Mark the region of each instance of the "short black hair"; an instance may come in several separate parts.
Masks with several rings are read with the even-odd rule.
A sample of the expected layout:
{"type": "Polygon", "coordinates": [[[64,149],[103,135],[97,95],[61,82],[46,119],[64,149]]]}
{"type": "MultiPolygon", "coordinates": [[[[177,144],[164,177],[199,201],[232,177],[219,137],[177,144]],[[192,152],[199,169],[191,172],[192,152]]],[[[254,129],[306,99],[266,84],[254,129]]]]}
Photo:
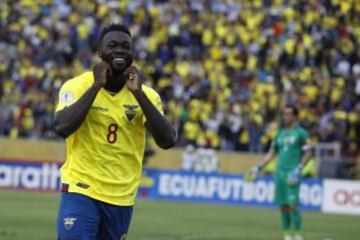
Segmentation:
{"type": "Polygon", "coordinates": [[[126,34],[131,38],[131,34],[129,29],[126,25],[120,24],[113,24],[113,23],[109,25],[104,27],[102,30],[102,31],[98,40],[98,44],[100,44],[103,38],[106,34],[110,32],[117,31],[122,32],[126,34]]]}
{"type": "Polygon", "coordinates": [[[284,107],[287,108],[291,108],[294,115],[297,116],[298,116],[299,112],[298,108],[294,105],[292,104],[288,104],[284,107]]]}

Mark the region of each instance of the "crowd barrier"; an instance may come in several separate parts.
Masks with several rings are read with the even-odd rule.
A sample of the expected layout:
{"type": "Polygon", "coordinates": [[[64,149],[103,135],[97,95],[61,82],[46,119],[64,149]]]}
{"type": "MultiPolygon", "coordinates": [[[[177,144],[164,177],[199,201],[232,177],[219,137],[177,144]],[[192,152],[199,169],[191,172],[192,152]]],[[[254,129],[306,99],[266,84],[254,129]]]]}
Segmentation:
{"type": "MultiPolygon", "coordinates": [[[[238,205],[258,207],[277,207],[273,202],[274,196],[274,183],[272,177],[262,177],[251,183],[245,182],[242,175],[228,174],[207,174],[187,172],[178,170],[166,170],[145,168],[143,174],[143,179],[138,194],[138,198],[147,198],[161,200],[238,205]]],[[[301,207],[306,210],[342,214],[360,215],[360,181],[349,181],[330,179],[304,179],[302,182],[300,195],[301,207]]],[[[49,191],[58,191],[60,184],[60,180],[59,169],[62,162],[49,162],[43,161],[39,162],[2,159],[0,161],[0,188],[24,190],[49,191]]]]}

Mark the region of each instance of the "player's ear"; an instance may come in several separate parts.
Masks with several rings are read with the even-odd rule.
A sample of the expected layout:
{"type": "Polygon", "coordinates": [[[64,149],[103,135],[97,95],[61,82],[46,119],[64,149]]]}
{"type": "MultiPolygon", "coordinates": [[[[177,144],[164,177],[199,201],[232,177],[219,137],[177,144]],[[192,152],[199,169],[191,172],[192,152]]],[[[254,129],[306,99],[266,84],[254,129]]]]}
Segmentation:
{"type": "Polygon", "coordinates": [[[98,48],[97,54],[100,59],[102,59],[103,55],[102,54],[99,50],[98,48]]]}

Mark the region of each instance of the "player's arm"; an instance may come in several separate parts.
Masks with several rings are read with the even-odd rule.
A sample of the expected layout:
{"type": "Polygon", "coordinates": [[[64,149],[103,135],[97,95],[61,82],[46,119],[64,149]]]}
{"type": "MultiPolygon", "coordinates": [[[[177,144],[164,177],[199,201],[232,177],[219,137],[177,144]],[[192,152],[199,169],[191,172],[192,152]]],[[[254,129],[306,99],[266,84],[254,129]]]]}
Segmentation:
{"type": "Polygon", "coordinates": [[[272,148],[270,148],[270,149],[266,155],[265,155],[264,159],[257,164],[257,165],[260,169],[260,170],[264,168],[270,161],[274,159],[276,155],[276,151],[272,148]]]}
{"type": "Polygon", "coordinates": [[[308,145],[305,145],[303,148],[304,153],[301,161],[301,168],[304,168],[312,157],[312,153],[310,149],[311,148],[306,149],[304,148],[308,145]]]}
{"type": "Polygon", "coordinates": [[[66,138],[76,131],[78,129],[85,118],[91,106],[99,91],[106,81],[106,75],[110,70],[109,66],[105,62],[100,62],[94,66],[94,83],[77,101],[61,110],[56,112],[54,116],[54,125],[56,133],[64,138],[66,138]]]}
{"type": "Polygon", "coordinates": [[[312,157],[312,153],[311,149],[312,147],[310,143],[309,142],[309,136],[307,132],[306,131],[302,131],[301,133],[302,145],[301,145],[303,153],[301,161],[298,167],[298,168],[303,169],[307,164],[312,157]]]}
{"type": "Polygon", "coordinates": [[[258,176],[261,171],[276,155],[276,153],[274,149],[272,147],[265,156],[263,160],[261,161],[255,166],[250,169],[250,173],[249,171],[246,175],[246,179],[249,181],[252,181],[258,176]]]}
{"type": "Polygon", "coordinates": [[[271,145],[270,149],[265,156],[263,160],[259,162],[256,166],[252,167],[248,173],[246,173],[245,178],[246,181],[253,181],[259,174],[264,167],[272,160],[276,157],[278,148],[276,138],[275,138],[271,145]]]}
{"type": "Polygon", "coordinates": [[[133,94],[140,106],[146,118],[145,126],[147,130],[151,133],[154,139],[158,146],[164,149],[168,149],[174,146],[177,138],[177,135],[175,129],[167,119],[163,115],[154,105],[147,96],[142,89],[139,74],[139,72],[136,67],[132,66],[126,70],[125,74],[128,74],[127,86],[133,94]]]}
{"type": "Polygon", "coordinates": [[[288,177],[288,183],[289,185],[298,184],[300,180],[301,176],[302,170],[307,164],[312,157],[311,146],[308,142],[309,142],[309,138],[307,133],[303,131],[302,136],[303,142],[302,149],[303,153],[301,161],[299,165],[291,171],[288,177]]]}

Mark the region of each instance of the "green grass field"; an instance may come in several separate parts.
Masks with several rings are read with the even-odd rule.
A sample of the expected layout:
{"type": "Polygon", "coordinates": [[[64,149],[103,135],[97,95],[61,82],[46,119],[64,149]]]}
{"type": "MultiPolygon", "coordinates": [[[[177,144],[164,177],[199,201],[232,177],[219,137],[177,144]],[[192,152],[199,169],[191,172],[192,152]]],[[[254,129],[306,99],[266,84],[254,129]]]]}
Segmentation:
{"type": "MultiPolygon", "coordinates": [[[[269,240],[282,239],[278,212],[273,209],[261,209],[238,207],[183,203],[142,200],[137,202],[128,239],[133,240],[240,240],[269,240]]],[[[49,193],[18,192],[1,190],[0,195],[0,240],[55,240],[55,223],[59,198],[59,194],[49,193]]],[[[360,239],[360,217],[355,217],[335,215],[328,215],[317,213],[304,213],[304,232],[305,240],[356,240],[360,239]]]]}

